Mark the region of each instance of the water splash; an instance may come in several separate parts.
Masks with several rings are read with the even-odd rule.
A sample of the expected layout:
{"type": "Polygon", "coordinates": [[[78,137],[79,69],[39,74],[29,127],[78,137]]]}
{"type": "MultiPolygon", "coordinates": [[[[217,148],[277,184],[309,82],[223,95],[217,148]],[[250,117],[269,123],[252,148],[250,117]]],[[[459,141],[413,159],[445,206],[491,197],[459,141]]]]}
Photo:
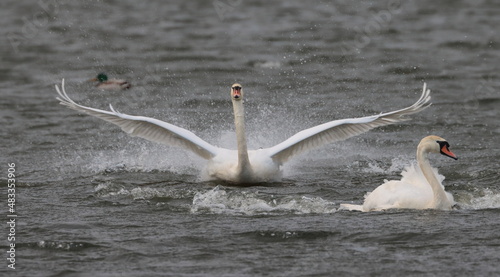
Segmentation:
{"type": "MultiPolygon", "coordinates": [[[[89,174],[125,172],[169,172],[180,174],[198,175],[204,161],[196,157],[195,155],[183,150],[132,138],[123,136],[118,136],[117,140],[110,143],[111,147],[102,147],[96,146],[95,148],[82,150],[79,146],[74,149],[70,147],[53,154],[53,163],[61,175],[73,175],[77,173],[85,176],[89,174]]],[[[107,144],[105,141],[100,144],[107,144]]]]}
{"type": "Polygon", "coordinates": [[[399,157],[392,158],[390,162],[386,162],[382,161],[380,162],[376,161],[372,161],[368,163],[367,167],[363,168],[361,172],[368,173],[391,173],[389,174],[400,172],[406,167],[408,167],[410,163],[407,157],[403,156],[397,156],[399,157]]]}
{"type": "Polygon", "coordinates": [[[40,248],[50,249],[57,250],[73,251],[82,249],[83,248],[88,248],[93,246],[94,245],[84,242],[75,242],[53,241],[48,241],[42,240],[34,244],[28,244],[28,245],[40,248]]]}
{"type": "Polygon", "coordinates": [[[471,199],[469,204],[466,205],[466,208],[475,209],[473,210],[486,209],[496,209],[500,208],[500,193],[496,192],[493,191],[489,189],[485,189],[484,191],[484,195],[483,196],[471,199]]]}
{"type": "Polygon", "coordinates": [[[281,214],[285,213],[298,214],[323,213],[332,213],[336,212],[336,204],[318,197],[300,196],[291,196],[279,197],[266,195],[255,192],[236,190],[232,191],[218,186],[213,189],[205,192],[198,193],[194,196],[191,211],[193,213],[209,213],[222,214],[245,215],[272,214],[281,214]]]}
{"type": "Polygon", "coordinates": [[[123,197],[130,198],[133,200],[149,200],[157,198],[178,199],[186,199],[194,197],[201,190],[196,188],[176,187],[137,187],[127,188],[123,185],[119,185],[108,182],[104,182],[97,185],[94,190],[96,195],[101,198],[119,197],[123,197]]]}

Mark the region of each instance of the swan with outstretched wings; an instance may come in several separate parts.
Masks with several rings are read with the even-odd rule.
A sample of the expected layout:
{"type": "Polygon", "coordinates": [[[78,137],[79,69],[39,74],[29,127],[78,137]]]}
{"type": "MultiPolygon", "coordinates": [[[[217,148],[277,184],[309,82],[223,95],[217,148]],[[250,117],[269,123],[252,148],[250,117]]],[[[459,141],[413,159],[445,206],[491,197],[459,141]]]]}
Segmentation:
{"type": "Polygon", "coordinates": [[[179,146],[191,151],[208,161],[206,172],[208,179],[225,180],[240,185],[271,181],[279,181],[281,177],[281,166],[292,157],[327,144],[346,139],[366,132],[374,128],[400,122],[407,120],[406,116],[422,111],[430,105],[430,92],[424,83],[422,95],[414,104],[406,108],[376,115],[358,118],[335,120],[301,131],[273,147],[255,150],[247,150],[244,120],[243,91],[241,84],[232,84],[231,89],[231,97],[233,105],[237,142],[237,151],[214,146],[187,130],[177,126],[153,118],[129,115],[118,112],[110,105],[110,111],[102,110],[84,106],[76,103],[66,93],[63,80],[60,88],[56,85],[60,103],[72,109],[86,113],[114,124],[130,135],[140,137],[155,142],[173,146],[179,146]]]}

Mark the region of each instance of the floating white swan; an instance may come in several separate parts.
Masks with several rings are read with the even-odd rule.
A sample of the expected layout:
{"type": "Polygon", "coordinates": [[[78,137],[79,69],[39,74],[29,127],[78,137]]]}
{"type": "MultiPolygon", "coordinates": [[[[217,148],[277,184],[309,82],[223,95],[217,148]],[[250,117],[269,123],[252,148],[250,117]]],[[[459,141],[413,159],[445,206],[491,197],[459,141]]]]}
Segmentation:
{"type": "Polygon", "coordinates": [[[70,98],[65,91],[63,78],[61,91],[56,84],[56,89],[60,97],[56,98],[63,104],[74,110],[80,111],[110,122],[120,127],[130,135],[144,138],[148,140],[164,144],[183,147],[208,160],[208,164],[205,172],[207,179],[228,181],[241,185],[271,181],[279,181],[281,177],[281,165],[295,155],[329,143],[346,139],[366,132],[376,127],[397,123],[406,120],[403,116],[413,114],[421,111],[430,105],[430,92],[424,83],[423,91],[419,100],[411,106],[400,110],[367,117],[331,121],[300,132],[281,143],[270,148],[247,151],[244,121],[243,92],[241,85],[235,83],[231,88],[231,96],[234,112],[237,142],[237,150],[232,150],[216,147],[206,142],[191,132],[187,130],[153,118],[123,114],[115,111],[110,104],[111,112],[79,105],[70,98]]]}
{"type": "Polygon", "coordinates": [[[364,205],[341,204],[341,208],[351,210],[362,211],[366,212],[371,211],[377,211],[396,208],[403,209],[429,209],[450,210],[455,203],[452,195],[444,190],[444,188],[437,176],[437,171],[432,168],[427,157],[427,153],[439,153],[457,160],[456,155],[449,150],[449,143],[443,138],[436,136],[429,136],[422,139],[417,148],[417,156],[418,168],[414,166],[408,168],[402,173],[403,177],[401,180],[397,180],[387,181],[365,196],[364,205]]]}

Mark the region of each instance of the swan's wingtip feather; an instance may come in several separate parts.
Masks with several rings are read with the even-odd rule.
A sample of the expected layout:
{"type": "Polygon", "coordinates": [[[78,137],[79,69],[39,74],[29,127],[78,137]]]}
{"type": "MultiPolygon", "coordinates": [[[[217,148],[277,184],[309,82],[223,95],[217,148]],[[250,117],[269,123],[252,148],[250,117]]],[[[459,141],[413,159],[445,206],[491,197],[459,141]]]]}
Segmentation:
{"type": "Polygon", "coordinates": [[[70,107],[76,105],[78,105],[70,98],[65,90],[65,79],[63,78],[61,82],[61,87],[59,87],[56,83],[55,87],[57,92],[60,97],[56,97],[57,100],[61,101],[60,104],[65,105],[70,107]]]}

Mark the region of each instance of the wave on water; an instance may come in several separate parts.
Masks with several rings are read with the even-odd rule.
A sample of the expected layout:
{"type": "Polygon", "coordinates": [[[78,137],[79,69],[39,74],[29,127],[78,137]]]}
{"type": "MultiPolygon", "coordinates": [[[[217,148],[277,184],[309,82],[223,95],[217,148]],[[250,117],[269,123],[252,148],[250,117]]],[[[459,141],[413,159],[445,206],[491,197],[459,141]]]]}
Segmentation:
{"type": "Polygon", "coordinates": [[[34,243],[28,243],[27,245],[31,247],[38,248],[57,250],[61,250],[70,251],[78,250],[86,248],[95,247],[95,245],[85,242],[75,242],[53,241],[49,241],[41,240],[41,241],[34,243]]]}
{"type": "MultiPolygon", "coordinates": [[[[94,195],[99,198],[129,199],[125,202],[131,201],[152,200],[160,205],[165,204],[172,200],[182,200],[182,202],[174,201],[173,206],[181,205],[183,210],[196,214],[262,215],[297,214],[326,214],[335,213],[339,208],[338,202],[350,201],[348,199],[334,200],[338,203],[324,199],[321,195],[302,195],[295,193],[275,195],[255,189],[247,189],[219,186],[207,189],[206,184],[200,183],[196,179],[192,182],[178,181],[159,181],[159,176],[149,180],[146,174],[138,179],[145,181],[131,182],[124,182],[120,179],[116,180],[105,177],[94,187],[94,195]],[[142,185],[150,181],[150,185],[142,185]]],[[[500,209],[500,193],[494,189],[481,189],[468,186],[453,185],[451,180],[445,190],[452,194],[460,209],[469,210],[500,209]]],[[[407,161],[405,157],[392,159],[391,163],[385,163],[380,166],[374,165],[370,172],[375,173],[380,171],[392,173],[400,172],[400,167],[408,168],[407,161]]],[[[441,182],[445,177],[435,171],[441,182]]]]}
{"type": "Polygon", "coordinates": [[[368,173],[395,173],[400,172],[411,163],[406,156],[397,156],[399,157],[392,158],[391,161],[386,163],[381,161],[382,162],[373,161],[369,162],[367,166],[368,167],[363,168],[361,172],[368,173]]]}
{"type": "Polygon", "coordinates": [[[205,192],[199,192],[194,196],[191,211],[193,213],[207,213],[222,214],[245,215],[272,214],[292,213],[293,214],[308,214],[312,213],[325,214],[337,212],[336,204],[318,197],[300,196],[285,196],[279,198],[275,196],[262,194],[255,192],[236,190],[229,190],[218,186],[213,189],[205,192]]]}
{"type": "Polygon", "coordinates": [[[463,208],[476,210],[487,209],[499,209],[500,207],[500,193],[496,193],[489,189],[485,189],[484,191],[484,195],[479,197],[473,198],[470,200],[470,204],[465,204],[464,203],[463,208]]]}
{"type": "Polygon", "coordinates": [[[125,186],[121,185],[117,185],[107,182],[96,185],[95,190],[96,195],[103,198],[112,197],[129,197],[135,200],[148,200],[156,198],[183,199],[190,198],[200,191],[199,189],[181,188],[176,187],[176,188],[141,187],[126,188],[125,186]]]}

